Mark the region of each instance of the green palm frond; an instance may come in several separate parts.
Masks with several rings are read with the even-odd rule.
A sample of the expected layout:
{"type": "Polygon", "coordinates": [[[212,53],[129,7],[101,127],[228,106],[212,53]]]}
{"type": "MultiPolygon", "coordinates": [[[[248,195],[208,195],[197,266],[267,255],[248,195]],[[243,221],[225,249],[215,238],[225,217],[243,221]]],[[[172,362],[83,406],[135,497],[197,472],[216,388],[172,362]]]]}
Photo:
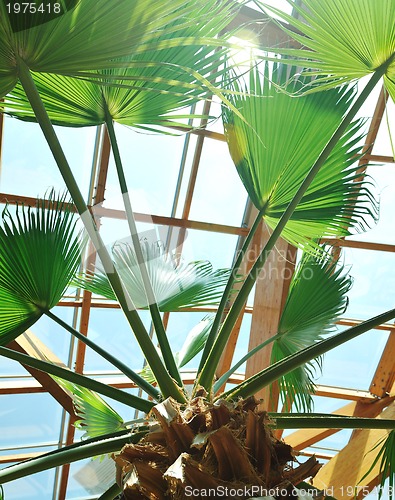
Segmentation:
{"type": "MultiPolygon", "coordinates": [[[[228,3],[209,0],[204,2],[188,0],[181,8],[178,4],[173,7],[177,15],[169,16],[168,25],[163,20],[161,30],[144,36],[155,40],[155,48],[162,47],[159,51],[147,48],[140,53],[140,48],[145,44],[134,46],[129,44],[130,52],[126,57],[112,61],[112,65],[119,69],[107,69],[100,72],[83,73],[88,80],[76,79],[54,74],[34,73],[33,78],[52,122],[59,125],[74,126],[97,125],[104,122],[107,109],[112,119],[121,123],[134,126],[151,125],[165,125],[174,120],[180,120],[183,115],[176,112],[181,108],[191,104],[198,98],[207,95],[208,88],[204,83],[205,78],[212,86],[222,71],[221,62],[225,48],[219,47],[214,51],[217,36],[229,22],[237,9],[228,3]],[[103,83],[98,86],[88,78],[103,83]]],[[[21,85],[19,83],[9,96],[3,108],[13,115],[25,120],[35,120],[34,114],[21,85]]],[[[166,20],[166,8],[164,8],[164,20],[166,20]]],[[[137,4],[145,3],[140,0],[137,4]]]]}
{"type": "Polygon", "coordinates": [[[73,424],[79,429],[85,431],[83,438],[90,438],[97,437],[116,432],[125,429],[124,421],[120,415],[112,408],[96,393],[86,388],[60,378],[54,377],[59,384],[70,392],[72,397],[75,411],[80,420],[78,420],[73,424]]]}
{"type": "Polygon", "coordinates": [[[14,216],[7,207],[3,212],[0,230],[0,344],[5,345],[22,333],[33,324],[46,312],[58,303],[79,266],[81,253],[81,240],[75,229],[74,215],[65,206],[64,197],[56,198],[52,192],[47,202],[48,210],[44,200],[39,201],[36,208],[17,206],[14,216]]]}
{"type": "Polygon", "coordinates": [[[395,431],[391,430],[388,434],[388,436],[380,440],[368,453],[370,453],[380,448],[376,456],[373,460],[370,467],[363,477],[360,480],[358,484],[361,484],[368,476],[378,463],[380,464],[380,470],[381,480],[378,494],[378,498],[381,499],[385,488],[385,484],[388,477],[388,490],[390,499],[394,500],[395,496],[395,431]]]}
{"type": "MultiPolygon", "coordinates": [[[[177,363],[178,368],[181,368],[194,358],[197,354],[203,350],[212,325],[214,318],[212,315],[207,315],[194,327],[190,330],[179,352],[174,355],[177,363]]],[[[155,378],[151,370],[147,364],[141,372],[141,376],[149,383],[155,383],[155,378]]]]}
{"type": "MultiPolygon", "coordinates": [[[[256,69],[252,74],[248,90],[257,95],[236,95],[230,97],[235,107],[241,111],[248,125],[231,111],[224,108],[224,125],[230,152],[240,177],[251,199],[257,208],[263,211],[264,218],[269,227],[274,228],[295,194],[299,186],[339,125],[350,104],[355,91],[345,88],[311,94],[296,98],[289,95],[310,81],[308,77],[295,76],[286,88],[287,92],[280,92],[277,87],[284,84],[284,65],[275,65],[270,82],[267,73],[263,78],[256,69]],[[305,141],[309,136],[314,137],[313,141],[305,141]]],[[[367,180],[361,181],[355,161],[361,153],[360,142],[363,136],[361,129],[363,122],[359,120],[351,124],[309,187],[285,228],[282,236],[293,244],[303,248],[317,248],[312,240],[325,236],[346,236],[352,227],[359,229],[367,225],[371,217],[376,218],[376,206],[367,180]]],[[[239,90],[239,84],[234,81],[230,88],[239,90]]]]}
{"type": "Polygon", "coordinates": [[[180,368],[184,366],[196,356],[202,350],[204,346],[211,327],[213,323],[214,318],[211,314],[203,318],[189,333],[186,338],[184,343],[178,355],[178,365],[180,368]]]}
{"type": "MultiPolygon", "coordinates": [[[[45,3],[46,9],[44,13],[32,14],[14,13],[13,2],[8,8],[5,2],[0,5],[0,72],[1,78],[0,96],[6,95],[16,85],[18,78],[18,58],[21,58],[32,71],[72,75],[78,74],[82,71],[114,68],[114,59],[134,56],[181,45],[181,40],[176,35],[175,23],[179,30],[186,28],[197,21],[192,16],[197,14],[208,20],[209,9],[206,10],[206,2],[175,0],[171,4],[146,0],[140,0],[132,3],[128,0],[120,0],[115,3],[104,0],[77,0],[70,2],[56,2],[61,6],[59,15],[54,15],[54,0],[45,3]],[[164,32],[170,35],[165,41],[162,36],[164,32]]],[[[235,14],[236,9],[220,1],[219,11],[229,22],[235,14]]],[[[194,36],[183,40],[184,45],[198,45],[194,36]]],[[[212,24],[216,22],[210,17],[212,24]]],[[[210,42],[215,45],[214,39],[210,42]]]]}
{"type": "Polygon", "coordinates": [[[326,2],[319,0],[303,0],[303,5],[299,6],[291,0],[287,0],[300,15],[300,20],[288,15],[276,8],[265,5],[266,10],[274,13],[293,27],[297,28],[298,32],[287,30],[288,34],[308,50],[290,49],[276,49],[276,52],[289,56],[289,62],[309,69],[313,74],[318,76],[321,82],[336,85],[360,78],[371,73],[387,62],[391,61],[384,77],[384,83],[393,99],[395,99],[395,62],[394,58],[395,50],[395,31],[394,27],[395,5],[392,0],[333,0],[326,2]]]}
{"type": "MultiPolygon", "coordinates": [[[[244,363],[269,344],[273,343],[271,362],[272,364],[317,342],[335,329],[335,322],[338,316],[343,313],[347,305],[347,299],[346,295],[351,286],[351,278],[343,273],[343,268],[336,269],[336,264],[327,252],[319,257],[305,254],[300,262],[292,279],[288,296],[280,321],[277,334],[251,350],[229,369],[214,385],[214,392],[218,391],[228,380],[231,375],[244,363]]],[[[312,394],[315,388],[313,380],[315,370],[321,368],[321,356],[279,377],[280,394],[283,402],[286,406],[286,411],[290,410],[289,406],[294,402],[298,411],[312,411],[312,394]]]]}
{"type": "MultiPolygon", "coordinates": [[[[207,261],[197,261],[177,265],[169,255],[164,251],[163,246],[157,243],[151,244],[142,240],[141,245],[146,266],[159,309],[163,312],[172,311],[198,306],[216,305],[220,299],[229,275],[229,270],[224,269],[213,271],[212,265],[207,261]]],[[[129,244],[123,243],[113,246],[113,256],[115,265],[130,297],[137,308],[146,309],[148,305],[145,296],[144,286],[135,252],[129,244]]],[[[105,275],[99,270],[93,276],[89,273],[75,281],[76,285],[115,301],[115,296],[105,275]]]]}
{"type": "MultiPolygon", "coordinates": [[[[321,340],[326,335],[334,331],[336,319],[342,314],[347,306],[347,294],[351,286],[351,278],[345,273],[342,267],[336,268],[336,264],[328,254],[318,258],[305,254],[302,259],[293,277],[284,310],[280,319],[278,331],[279,336],[273,343],[271,362],[272,364],[321,340]]],[[[314,371],[321,368],[321,357],[316,359],[290,372],[279,379],[279,385],[283,402],[286,403],[287,397],[294,402],[298,411],[312,411],[312,399],[311,395],[314,391],[314,371]]]]}

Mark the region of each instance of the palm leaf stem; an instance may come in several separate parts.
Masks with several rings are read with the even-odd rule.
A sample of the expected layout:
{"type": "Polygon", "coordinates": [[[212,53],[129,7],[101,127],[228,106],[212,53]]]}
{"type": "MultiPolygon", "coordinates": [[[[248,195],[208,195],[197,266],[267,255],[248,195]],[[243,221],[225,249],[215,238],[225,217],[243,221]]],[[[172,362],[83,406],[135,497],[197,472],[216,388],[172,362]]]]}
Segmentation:
{"type": "Polygon", "coordinates": [[[154,374],[164,397],[171,396],[179,402],[185,402],[185,397],[166,369],[152,341],[137,312],[126,296],[119,276],[115,269],[111,258],[105,246],[79,189],[55,132],[30,73],[29,69],[22,59],[16,56],[18,60],[19,78],[41,128],[76,207],[87,231],[97,251],[112,287],[121,307],[154,374]]]}
{"type": "Polygon", "coordinates": [[[275,341],[280,339],[284,334],[277,334],[266,340],[254,348],[250,351],[244,356],[234,365],[216,381],[213,388],[214,394],[218,392],[221,387],[226,383],[231,375],[244,363],[250,358],[262,349],[267,345],[275,341]]]}
{"type": "Polygon", "coordinates": [[[121,490],[117,483],[114,483],[111,487],[98,498],[98,500],[114,500],[115,496],[122,492],[121,491],[121,490]]]}
{"type": "Polygon", "coordinates": [[[28,460],[4,469],[0,471],[0,480],[2,484],[33,474],[59,466],[92,457],[118,451],[127,443],[136,443],[147,433],[143,431],[134,433],[129,432],[125,435],[104,439],[86,442],[78,443],[78,446],[73,445],[57,450],[48,453],[39,457],[28,460]]]}
{"type": "Polygon", "coordinates": [[[210,393],[216,368],[228,339],[247,298],[269,255],[297,206],[303,197],[308,188],[338,142],[346,131],[352,120],[374,88],[384,75],[388,67],[395,57],[394,53],[388,60],[377,69],[348,112],[338,127],[303,181],[294,197],[281,217],[278,223],[263,249],[260,255],[247,276],[226,318],[211,350],[205,362],[205,364],[197,381],[197,384],[202,386],[210,393]]]}
{"type": "Polygon", "coordinates": [[[131,407],[148,413],[156,403],[133,395],[90,378],[54,364],[26,355],[5,347],[0,347],[0,355],[19,362],[20,363],[35,368],[39,370],[79,385],[113,399],[131,407]]]}
{"type": "MultiPolygon", "coordinates": [[[[132,433],[123,431],[118,433],[114,437],[98,438],[93,438],[84,442],[76,443],[60,450],[55,450],[44,455],[7,468],[0,471],[0,481],[4,484],[11,481],[58,466],[91,457],[97,455],[117,451],[127,443],[136,443],[147,433],[143,431],[132,433]]],[[[393,429],[395,425],[395,420],[351,417],[345,417],[334,415],[317,414],[295,415],[287,415],[275,413],[268,414],[273,420],[272,427],[279,428],[325,428],[342,429],[347,428],[358,429],[362,428],[393,429]]]]}
{"type": "Polygon", "coordinates": [[[292,414],[288,415],[279,413],[269,413],[269,417],[273,420],[273,427],[280,429],[297,429],[314,428],[323,429],[327,428],[336,429],[395,429],[395,420],[344,416],[310,413],[312,414],[292,414]]]}
{"type": "Polygon", "coordinates": [[[134,249],[139,267],[146,296],[152,320],[164,362],[170,374],[181,387],[182,382],[167,336],[161,317],[156,298],[151,284],[140,243],[134,214],[131,203],[119,149],[116,137],[112,118],[109,113],[107,105],[103,97],[103,104],[105,111],[105,121],[108,132],[113,153],[119,182],[124,204],[126,215],[134,249]]]}
{"type": "Polygon", "coordinates": [[[207,340],[201,359],[198,371],[200,373],[215,341],[229,296],[234,284],[243,258],[248,248],[253,236],[258,228],[265,210],[266,210],[266,206],[260,210],[252,226],[232,267],[230,274],[214,319],[214,321],[207,340]]]}
{"type": "Polygon", "coordinates": [[[45,311],[45,314],[54,321],[64,328],[76,338],[88,346],[118,369],[139,387],[156,400],[161,400],[161,393],[138,374],[132,370],[126,365],[113,356],[105,350],[103,349],[87,337],[76,330],[50,311],[45,311]]]}
{"type": "Polygon", "coordinates": [[[391,320],[395,317],[395,309],[391,309],[356,326],[352,327],[329,338],[316,343],[294,354],[289,356],[254,375],[234,388],[222,394],[220,398],[231,399],[241,397],[247,397],[254,394],[261,389],[301,365],[324,354],[330,350],[378,326],[391,320]]]}

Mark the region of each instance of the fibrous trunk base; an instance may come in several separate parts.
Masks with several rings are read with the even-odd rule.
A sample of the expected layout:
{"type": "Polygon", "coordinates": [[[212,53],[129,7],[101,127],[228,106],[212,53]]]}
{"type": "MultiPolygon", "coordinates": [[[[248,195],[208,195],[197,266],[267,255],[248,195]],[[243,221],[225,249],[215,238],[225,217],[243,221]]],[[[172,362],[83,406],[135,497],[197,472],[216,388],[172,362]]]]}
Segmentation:
{"type": "Polygon", "coordinates": [[[295,459],[291,447],[278,439],[272,433],[269,419],[266,412],[259,411],[258,404],[253,398],[234,404],[223,401],[212,404],[201,396],[191,401],[187,407],[183,407],[170,398],[154,407],[151,414],[153,424],[150,432],[137,444],[127,444],[115,458],[121,474],[122,498],[126,500],[137,499],[164,500],[213,498],[246,499],[253,497],[272,496],[279,498],[291,498],[294,485],[306,478],[314,476],[320,467],[314,456],[303,464],[295,466],[295,459]]]}

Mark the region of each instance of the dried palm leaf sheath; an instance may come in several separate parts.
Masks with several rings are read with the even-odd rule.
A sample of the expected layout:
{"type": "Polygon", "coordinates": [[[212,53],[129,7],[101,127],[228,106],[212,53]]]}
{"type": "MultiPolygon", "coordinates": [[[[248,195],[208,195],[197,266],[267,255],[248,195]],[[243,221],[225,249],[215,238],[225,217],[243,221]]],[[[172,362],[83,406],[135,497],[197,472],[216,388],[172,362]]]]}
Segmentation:
{"type": "Polygon", "coordinates": [[[127,444],[115,458],[119,471],[118,480],[123,490],[122,498],[127,500],[148,498],[152,500],[217,497],[228,498],[249,498],[258,492],[260,496],[276,491],[285,498],[301,480],[315,475],[321,466],[313,456],[305,463],[296,467],[291,466],[294,459],[291,447],[273,436],[267,413],[258,410],[258,402],[253,398],[234,404],[221,401],[216,404],[210,404],[202,397],[195,397],[186,409],[170,398],[152,409],[152,430],[137,444],[127,444]]]}

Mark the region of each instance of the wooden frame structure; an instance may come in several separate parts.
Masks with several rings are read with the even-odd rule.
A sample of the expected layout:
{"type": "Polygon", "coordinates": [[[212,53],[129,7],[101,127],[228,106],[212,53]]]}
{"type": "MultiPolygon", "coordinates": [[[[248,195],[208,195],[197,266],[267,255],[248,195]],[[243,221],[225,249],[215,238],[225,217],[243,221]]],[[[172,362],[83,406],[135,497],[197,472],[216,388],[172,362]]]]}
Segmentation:
{"type": "MultiPolygon", "coordinates": [[[[389,333],[387,342],[369,387],[359,390],[335,387],[318,386],[316,396],[343,401],[333,413],[345,415],[379,417],[384,409],[383,415],[395,418],[393,403],[395,396],[395,325],[382,325],[379,329],[389,333]],[[344,406],[344,400],[350,401],[344,406]]],[[[246,235],[253,219],[253,209],[247,207],[244,225],[233,226],[195,220],[189,218],[203,147],[207,141],[224,141],[223,134],[207,130],[205,121],[198,130],[193,129],[190,133],[198,135],[181,217],[136,213],[137,221],[172,227],[197,230],[238,236],[240,243],[246,235]]],[[[272,334],[282,308],[289,281],[274,279],[256,284],[254,308],[246,307],[244,313],[253,315],[249,345],[249,350],[272,334]]],[[[0,377],[0,402],[2,395],[48,392],[63,406],[64,417],[63,444],[71,444],[74,439],[74,413],[70,399],[60,386],[49,377],[33,369],[29,369],[32,378],[3,381],[0,377]]],[[[331,454],[317,454],[329,460],[318,476],[318,486],[332,480],[337,484],[337,498],[349,498],[346,493],[342,495],[341,484],[347,484],[347,457],[364,455],[367,442],[373,443],[379,433],[365,432],[354,433],[346,447],[332,458],[331,454]]],[[[89,200],[90,206],[98,220],[104,218],[125,219],[123,211],[103,208],[101,204],[104,199],[110,154],[109,140],[104,132],[98,135],[97,152],[93,167],[96,171],[95,182],[89,200]]],[[[78,320],[77,325],[81,333],[88,335],[91,308],[108,308],[117,306],[101,301],[92,300],[91,293],[85,292],[75,299],[65,298],[59,305],[74,309],[78,320]]],[[[394,163],[393,157],[371,153],[385,111],[385,96],[381,91],[370,125],[361,165],[367,161],[394,163]]],[[[296,430],[285,439],[300,452],[312,446],[318,446],[321,441],[337,431],[327,429],[321,430],[296,430]]],[[[56,362],[61,362],[36,339],[32,344],[32,333],[13,342],[10,347],[37,356],[43,356],[56,362]]],[[[354,248],[395,253],[395,245],[347,239],[326,240],[339,248],[354,248]]],[[[244,7],[238,22],[249,21],[251,28],[261,37],[280,36],[275,26],[256,24],[257,12],[244,7]]],[[[221,360],[220,369],[222,373],[230,366],[242,320],[241,316],[221,360]]],[[[69,475],[69,466],[65,465],[56,474],[56,500],[65,500],[69,475]]],[[[266,366],[270,355],[270,349],[247,362],[246,374],[250,375],[266,366]]],[[[75,371],[84,373],[85,345],[78,341],[71,356],[75,371]]],[[[280,242],[281,247],[287,256],[281,263],[278,259],[271,264],[286,267],[293,269],[297,251],[284,242],[280,242]]],[[[0,193],[0,203],[20,203],[34,205],[35,199],[15,194],[0,193]]],[[[103,381],[115,387],[129,388],[133,385],[118,376],[107,376],[103,381]]],[[[5,464],[34,456],[22,452],[1,456],[0,463],[5,464]]],[[[252,242],[251,251],[258,252],[266,237],[264,228],[252,242]]],[[[372,489],[378,482],[378,471],[372,471],[367,488],[372,489]]],[[[360,459],[357,465],[359,478],[367,471],[366,461],[360,459]]],[[[346,325],[356,324],[358,319],[343,319],[339,323],[346,325]]],[[[270,402],[270,409],[276,409],[279,402],[275,399],[270,402]]],[[[194,376],[192,372],[183,376],[193,382],[194,376]]],[[[3,130],[3,119],[0,114],[0,135],[3,130]]],[[[242,380],[243,375],[235,375],[234,382],[242,380]]],[[[243,263],[244,269],[248,269],[248,263],[243,263]]],[[[91,261],[94,262],[94,255],[91,251],[91,261]]]]}

